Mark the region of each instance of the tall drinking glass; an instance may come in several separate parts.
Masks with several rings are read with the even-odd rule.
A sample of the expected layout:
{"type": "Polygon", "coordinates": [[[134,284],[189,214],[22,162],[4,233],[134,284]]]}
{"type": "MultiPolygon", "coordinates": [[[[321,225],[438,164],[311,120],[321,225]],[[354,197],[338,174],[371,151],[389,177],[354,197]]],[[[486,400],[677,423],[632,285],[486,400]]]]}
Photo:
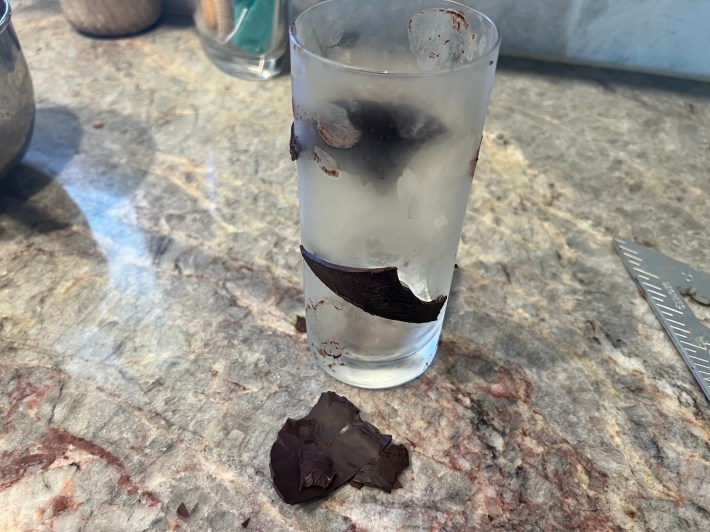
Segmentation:
{"type": "Polygon", "coordinates": [[[478,11],[448,0],[326,0],[304,11],[290,27],[294,124],[290,145],[292,158],[297,161],[308,346],[324,370],[339,380],[364,388],[383,388],[398,385],[417,377],[429,366],[436,353],[492,85],[500,40],[494,23],[478,11]]]}

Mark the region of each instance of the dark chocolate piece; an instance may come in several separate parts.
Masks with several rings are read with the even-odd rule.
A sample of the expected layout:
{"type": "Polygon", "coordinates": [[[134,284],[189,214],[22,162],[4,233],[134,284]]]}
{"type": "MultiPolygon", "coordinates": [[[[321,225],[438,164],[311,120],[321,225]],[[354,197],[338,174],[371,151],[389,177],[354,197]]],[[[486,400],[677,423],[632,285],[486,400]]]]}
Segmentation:
{"type": "Polygon", "coordinates": [[[483,140],[483,136],[481,136],[481,141],[480,139],[479,144],[475,155],[473,159],[472,158],[469,164],[469,174],[472,179],[474,178],[476,168],[479,157],[480,152],[480,148],[483,140]]]}
{"type": "Polygon", "coordinates": [[[318,402],[306,417],[297,420],[287,419],[271,449],[270,458],[270,465],[274,487],[284,501],[290,505],[320,498],[334,491],[351,480],[363,466],[378,455],[392,441],[390,436],[381,434],[377,428],[361,419],[358,408],[345,398],[331,392],[321,394],[318,402]],[[316,486],[302,487],[300,459],[307,451],[327,456],[332,462],[334,473],[333,479],[326,488],[316,486]]]}
{"type": "Polygon", "coordinates": [[[176,513],[181,517],[185,519],[189,519],[190,515],[184,502],[182,502],[178,507],[176,513]]]}
{"type": "Polygon", "coordinates": [[[299,450],[299,460],[301,480],[300,489],[308,488],[306,487],[317,486],[324,489],[328,487],[334,478],[335,473],[331,459],[323,453],[303,450],[299,450]]]}
{"type": "Polygon", "coordinates": [[[303,316],[298,315],[296,318],[295,325],[294,325],[297,332],[302,333],[306,333],[307,331],[307,327],[305,317],[303,316]]]}
{"type": "Polygon", "coordinates": [[[300,154],[301,150],[298,144],[297,139],[295,133],[295,125],[296,124],[292,123],[289,144],[289,148],[291,159],[292,161],[296,161],[300,154]]]}
{"type": "Polygon", "coordinates": [[[349,100],[330,103],[342,112],[334,112],[330,110],[317,117],[314,124],[318,139],[322,140],[321,148],[336,160],[340,169],[361,176],[364,182],[369,182],[382,192],[389,188],[400,176],[413,155],[424,143],[444,134],[447,130],[440,121],[425,112],[405,104],[385,104],[372,101],[349,100]]]}
{"type": "Polygon", "coordinates": [[[447,296],[440,296],[432,301],[424,301],[416,297],[409,288],[403,285],[398,278],[396,267],[375,268],[371,269],[341,266],[330,263],[314,255],[301,246],[301,252],[306,263],[319,280],[338,296],[368,313],[387,319],[411,323],[424,323],[437,320],[438,316],[446,301],[447,296]]]}
{"type": "Polygon", "coordinates": [[[359,489],[364,485],[378,488],[388,493],[401,486],[398,481],[398,476],[409,464],[409,457],[407,448],[401,444],[390,443],[378,456],[374,458],[360,470],[350,483],[359,489]]]}
{"type": "Polygon", "coordinates": [[[243,528],[247,528],[249,524],[250,520],[250,517],[246,517],[248,518],[246,519],[241,523],[241,527],[243,528]]]}

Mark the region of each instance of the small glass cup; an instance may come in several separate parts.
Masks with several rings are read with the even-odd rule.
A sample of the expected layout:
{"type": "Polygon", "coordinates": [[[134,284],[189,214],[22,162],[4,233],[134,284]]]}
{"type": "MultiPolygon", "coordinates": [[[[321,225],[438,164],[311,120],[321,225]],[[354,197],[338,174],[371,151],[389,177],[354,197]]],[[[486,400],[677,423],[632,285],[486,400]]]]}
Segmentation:
{"type": "Polygon", "coordinates": [[[196,26],[205,51],[214,64],[227,73],[240,78],[252,80],[266,80],[278,75],[284,68],[287,49],[287,9],[286,0],[198,0],[194,16],[196,26]]]}
{"type": "Polygon", "coordinates": [[[337,379],[363,388],[383,388],[399,385],[420,375],[430,364],[436,352],[493,81],[500,41],[498,30],[490,19],[476,10],[448,0],[326,0],[304,11],[290,27],[294,123],[291,140],[291,155],[297,162],[308,347],[324,370],[337,379]]]}

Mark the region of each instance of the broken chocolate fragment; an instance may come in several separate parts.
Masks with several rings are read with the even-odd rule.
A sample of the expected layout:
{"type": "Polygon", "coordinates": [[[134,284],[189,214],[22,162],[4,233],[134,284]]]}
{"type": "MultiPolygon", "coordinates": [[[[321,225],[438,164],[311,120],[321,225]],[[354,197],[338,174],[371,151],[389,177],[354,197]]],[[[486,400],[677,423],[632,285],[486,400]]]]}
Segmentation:
{"type": "Polygon", "coordinates": [[[298,144],[297,139],[295,133],[295,125],[296,124],[292,123],[289,144],[289,148],[291,159],[292,161],[296,161],[300,154],[301,150],[298,144]]]}
{"type": "Polygon", "coordinates": [[[307,331],[307,327],[305,317],[303,316],[298,315],[296,318],[295,325],[294,325],[297,332],[302,333],[306,333],[307,331]]]}
{"type": "Polygon", "coordinates": [[[286,503],[295,504],[322,497],[334,491],[351,480],[359,470],[379,454],[391,442],[391,437],[380,433],[378,429],[360,418],[359,409],[344,397],[339,396],[332,391],[321,394],[319,400],[306,417],[297,420],[287,419],[271,449],[270,458],[270,465],[274,487],[286,503]],[[302,484],[302,459],[312,456],[306,452],[325,456],[332,462],[333,478],[326,488],[316,485],[306,486],[302,484]]]}
{"type": "Polygon", "coordinates": [[[424,301],[416,297],[411,290],[400,282],[396,267],[390,267],[369,269],[340,266],[326,261],[314,255],[301,246],[301,253],[307,265],[323,284],[344,300],[370,314],[387,319],[411,323],[424,323],[437,320],[440,312],[446,302],[447,296],[441,296],[431,301],[424,301]]]}
{"type": "Polygon", "coordinates": [[[248,517],[241,523],[241,527],[243,528],[247,528],[249,524],[250,520],[250,517],[248,517]]]}
{"type": "Polygon", "coordinates": [[[474,178],[476,168],[479,157],[480,151],[480,147],[482,142],[482,138],[481,137],[481,142],[479,142],[479,146],[474,157],[475,158],[472,158],[469,164],[469,174],[472,179],[474,178]]]}
{"type": "Polygon", "coordinates": [[[398,481],[398,476],[409,464],[409,457],[407,448],[401,444],[392,443],[360,470],[350,483],[359,489],[364,485],[375,487],[389,493],[394,489],[401,487],[401,485],[398,481]]]}
{"type": "Polygon", "coordinates": [[[189,519],[190,515],[188,510],[184,502],[182,502],[178,507],[176,511],[177,514],[181,517],[185,519],[189,519]]]}
{"type": "Polygon", "coordinates": [[[311,451],[299,450],[299,460],[301,479],[300,490],[313,486],[317,486],[324,489],[328,487],[332,481],[335,474],[333,467],[332,460],[323,453],[311,451]]]}

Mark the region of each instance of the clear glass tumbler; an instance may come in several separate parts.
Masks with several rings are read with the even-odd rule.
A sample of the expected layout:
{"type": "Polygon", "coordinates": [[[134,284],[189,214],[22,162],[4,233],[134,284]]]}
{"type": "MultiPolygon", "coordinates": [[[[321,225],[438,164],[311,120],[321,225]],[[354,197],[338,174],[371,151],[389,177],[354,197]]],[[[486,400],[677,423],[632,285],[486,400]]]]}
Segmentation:
{"type": "Polygon", "coordinates": [[[284,68],[287,51],[287,9],[286,0],[198,0],[194,16],[196,26],[205,51],[214,64],[227,73],[244,79],[257,80],[266,80],[278,75],[284,68]]]}
{"type": "Polygon", "coordinates": [[[297,161],[308,346],[324,370],[341,381],[364,388],[383,388],[402,384],[420,375],[430,364],[436,352],[494,76],[500,39],[493,21],[474,9],[446,0],[326,0],[304,11],[290,27],[291,61],[294,122],[290,145],[292,158],[297,161]]]}

